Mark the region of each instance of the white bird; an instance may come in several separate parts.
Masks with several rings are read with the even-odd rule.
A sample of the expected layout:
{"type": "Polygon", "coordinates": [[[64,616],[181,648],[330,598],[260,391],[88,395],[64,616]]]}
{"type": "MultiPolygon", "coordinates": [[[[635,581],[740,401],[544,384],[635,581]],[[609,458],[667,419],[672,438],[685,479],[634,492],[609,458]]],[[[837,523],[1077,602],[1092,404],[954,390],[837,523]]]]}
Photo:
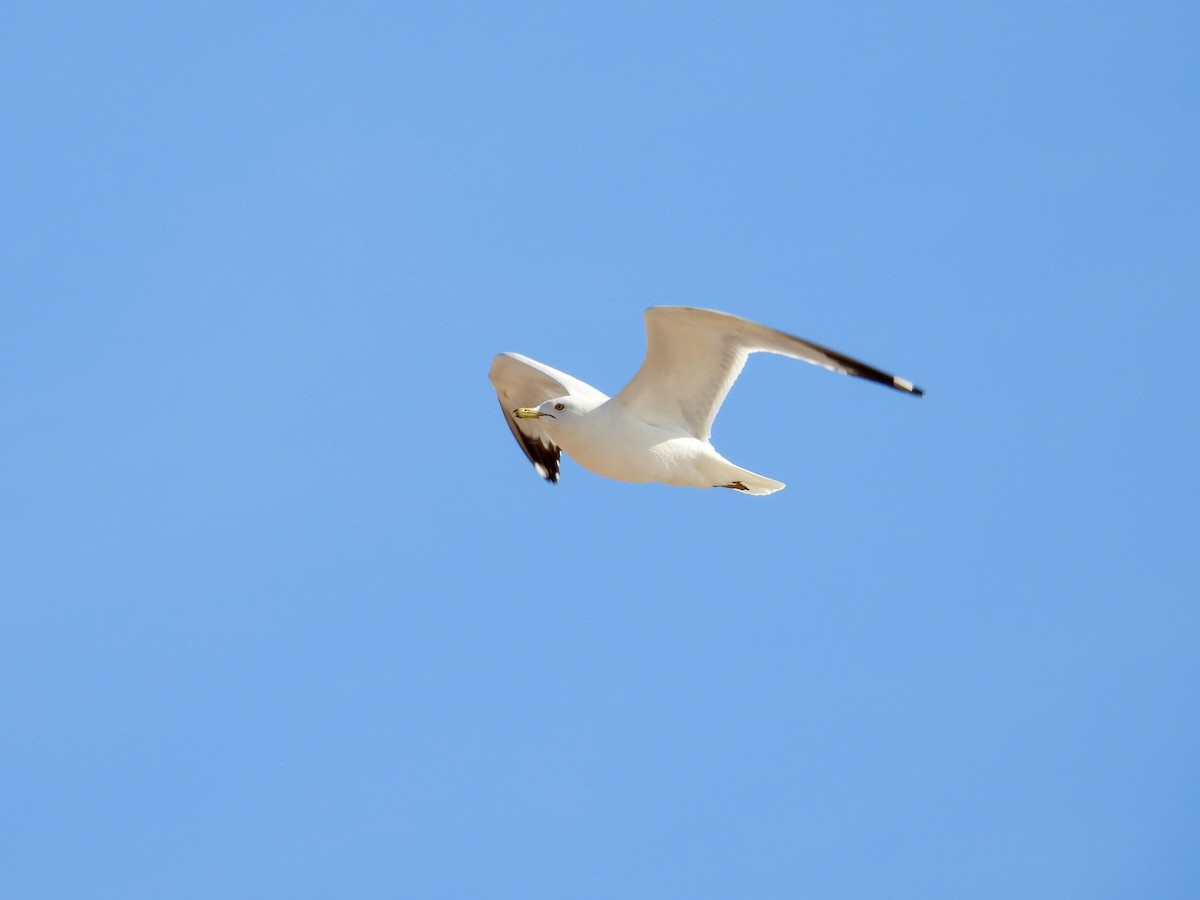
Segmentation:
{"type": "Polygon", "coordinates": [[[612,398],[591,386],[560,371],[516,353],[501,353],[494,358],[489,375],[512,433],[539,474],[552,483],[558,480],[560,452],[566,451],[580,465],[598,475],[625,482],[655,482],[688,487],[722,487],[765,496],[786,485],[736,466],[719,454],[709,441],[713,420],[751,352],[769,352],[815,364],[832,371],[869,379],[917,396],[924,392],[908,381],[883,372],[830,349],[726,313],[689,307],[653,307],[645,311],[647,347],[643,364],[630,382],[612,398]]]}

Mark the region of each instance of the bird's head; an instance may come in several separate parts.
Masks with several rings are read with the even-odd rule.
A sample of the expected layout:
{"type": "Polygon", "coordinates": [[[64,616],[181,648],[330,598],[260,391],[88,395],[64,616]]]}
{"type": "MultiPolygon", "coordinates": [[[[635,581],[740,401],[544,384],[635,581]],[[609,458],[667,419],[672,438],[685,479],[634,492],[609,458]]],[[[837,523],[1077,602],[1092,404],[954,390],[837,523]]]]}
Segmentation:
{"type": "Polygon", "coordinates": [[[536,407],[523,407],[513,410],[513,417],[520,419],[535,419],[550,429],[568,427],[593,408],[595,404],[590,404],[574,397],[566,396],[547,400],[536,407]]]}

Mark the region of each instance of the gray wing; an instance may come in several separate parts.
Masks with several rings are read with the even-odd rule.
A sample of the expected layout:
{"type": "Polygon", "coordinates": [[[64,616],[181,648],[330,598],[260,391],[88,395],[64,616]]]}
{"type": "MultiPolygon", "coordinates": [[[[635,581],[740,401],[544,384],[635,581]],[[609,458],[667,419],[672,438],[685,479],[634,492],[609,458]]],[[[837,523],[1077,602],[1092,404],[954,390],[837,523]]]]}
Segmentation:
{"type": "Polygon", "coordinates": [[[516,353],[501,353],[494,358],[488,375],[495,389],[508,427],[539,475],[553,483],[557,482],[561,449],[550,439],[542,425],[535,419],[516,419],[512,414],[514,409],[522,407],[536,407],[546,400],[563,396],[591,396],[607,401],[607,396],[589,385],[558,370],[516,353]]]}
{"type": "Polygon", "coordinates": [[[646,310],[647,349],[643,364],[633,378],[613,399],[645,421],[667,426],[684,427],[702,441],[710,438],[712,422],[751,352],[768,352],[802,360],[836,372],[868,379],[920,397],[924,392],[906,380],[891,375],[828,348],[726,313],[688,307],[656,307],[646,310]]]}

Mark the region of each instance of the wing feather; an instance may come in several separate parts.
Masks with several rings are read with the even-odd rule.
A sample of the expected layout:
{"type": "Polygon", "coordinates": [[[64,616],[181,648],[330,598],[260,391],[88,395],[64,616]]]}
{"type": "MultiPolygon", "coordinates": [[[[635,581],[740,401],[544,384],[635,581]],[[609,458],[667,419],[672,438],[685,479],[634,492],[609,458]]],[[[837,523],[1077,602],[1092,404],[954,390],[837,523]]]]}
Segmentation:
{"type": "Polygon", "coordinates": [[[919,396],[924,392],[911,383],[822,346],[727,313],[688,307],[654,307],[646,310],[647,349],[643,364],[630,382],[613,399],[645,421],[665,426],[685,427],[700,440],[708,440],[713,420],[751,352],[769,352],[818,365],[829,370],[870,380],[919,396]]]}
{"type": "Polygon", "coordinates": [[[511,412],[518,407],[536,407],[546,400],[562,396],[590,396],[607,401],[607,396],[584,382],[551,367],[516,353],[501,353],[494,358],[488,375],[495,389],[508,427],[539,475],[553,483],[557,483],[561,450],[550,438],[536,419],[516,419],[511,412]]]}

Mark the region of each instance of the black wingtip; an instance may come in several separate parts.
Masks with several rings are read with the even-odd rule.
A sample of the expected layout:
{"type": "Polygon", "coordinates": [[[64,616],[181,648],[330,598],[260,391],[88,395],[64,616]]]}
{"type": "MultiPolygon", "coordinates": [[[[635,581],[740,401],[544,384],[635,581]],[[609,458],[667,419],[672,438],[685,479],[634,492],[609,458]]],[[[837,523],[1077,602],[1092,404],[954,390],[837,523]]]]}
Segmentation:
{"type": "Polygon", "coordinates": [[[557,456],[553,459],[541,459],[533,461],[536,473],[541,476],[544,480],[552,484],[557,484],[559,475],[559,469],[557,456]]]}
{"type": "MultiPolygon", "coordinates": [[[[557,446],[540,438],[522,431],[517,420],[506,412],[505,419],[511,432],[539,476],[553,483],[557,482],[561,452],[557,446]]],[[[500,402],[501,409],[505,410],[504,402],[500,402]]]]}
{"type": "Polygon", "coordinates": [[[924,390],[906,379],[901,378],[897,376],[891,376],[890,386],[896,389],[919,397],[924,396],[924,390]]]}

